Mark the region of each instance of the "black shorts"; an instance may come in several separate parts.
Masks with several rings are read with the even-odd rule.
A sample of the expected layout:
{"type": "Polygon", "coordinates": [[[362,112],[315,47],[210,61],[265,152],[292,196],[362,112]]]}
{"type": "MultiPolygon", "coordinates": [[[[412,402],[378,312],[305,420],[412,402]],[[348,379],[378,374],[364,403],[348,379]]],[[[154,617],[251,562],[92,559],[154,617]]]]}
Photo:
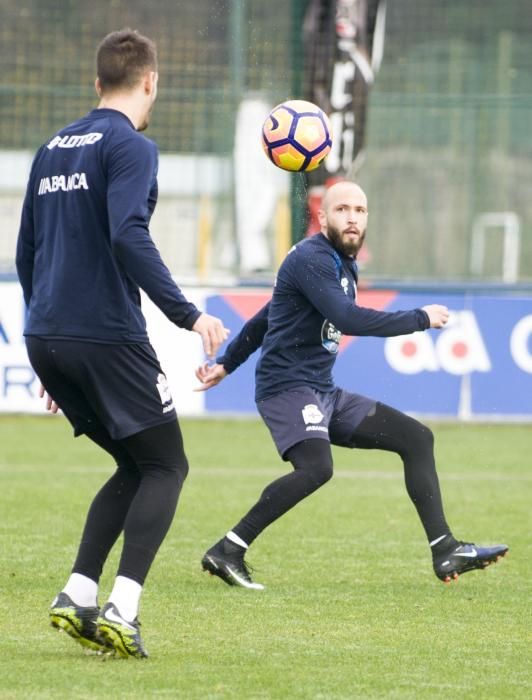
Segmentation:
{"type": "Polygon", "coordinates": [[[167,381],[154,350],[149,343],[119,345],[27,336],[26,343],[29,358],[34,370],[48,393],[59,406],[74,428],[75,435],[89,432],[100,424],[105,427],[113,439],[119,440],[149,428],[177,418],[167,381]]]}
{"type": "Polygon", "coordinates": [[[375,400],[337,388],[330,392],[320,392],[305,386],[293,388],[257,402],[259,412],[269,429],[281,457],[286,461],[286,452],[297,443],[310,438],[324,439],[335,445],[342,446],[352,446],[351,438],[355,429],[377,404],[375,400]]]}

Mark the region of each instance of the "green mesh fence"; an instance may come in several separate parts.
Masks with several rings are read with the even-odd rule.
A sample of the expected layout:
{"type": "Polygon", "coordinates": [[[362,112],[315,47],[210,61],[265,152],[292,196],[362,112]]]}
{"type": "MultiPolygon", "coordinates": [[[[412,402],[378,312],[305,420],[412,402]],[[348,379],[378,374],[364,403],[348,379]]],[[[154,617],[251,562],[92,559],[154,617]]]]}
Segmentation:
{"type": "Polygon", "coordinates": [[[532,139],[530,129],[532,114],[532,7],[526,0],[449,2],[437,3],[426,0],[414,0],[388,5],[385,57],[370,98],[367,140],[367,159],[359,175],[371,198],[371,258],[367,267],[368,275],[398,277],[431,277],[443,279],[502,279],[504,238],[509,228],[519,226],[520,246],[517,275],[520,280],[532,278],[532,207],[527,184],[532,176],[532,139]],[[483,228],[485,255],[480,268],[472,258],[472,233],[483,228]]]}
{"type": "MultiPolygon", "coordinates": [[[[504,236],[517,226],[520,242],[517,281],[532,281],[532,206],[529,191],[532,178],[532,7],[528,0],[403,0],[388,3],[384,59],[369,98],[365,161],[356,176],[369,194],[371,214],[366,275],[377,278],[502,280],[504,236]],[[480,230],[486,248],[481,264],[474,260],[472,234],[480,230]]],[[[229,170],[220,167],[221,191],[214,199],[214,219],[224,221],[225,232],[211,231],[211,246],[235,247],[230,165],[237,108],[243,95],[260,94],[273,104],[293,96],[302,83],[301,20],[308,2],[304,0],[156,0],[94,0],[86,4],[69,0],[2,0],[0,28],[0,152],[32,151],[60,127],[94,107],[94,50],[105,32],[130,25],[157,40],[160,61],[160,92],[149,134],[158,143],[161,153],[219,157],[229,161],[229,170]]],[[[161,233],[174,272],[224,268],[238,273],[238,250],[204,261],[194,239],[203,216],[200,179],[191,202],[190,255],[175,255],[161,233]]],[[[1,202],[0,264],[11,265],[15,233],[12,213],[15,205],[1,202]]],[[[278,261],[272,252],[268,269],[272,274],[278,261]]],[[[3,173],[2,188],[9,190],[9,178],[3,173]]],[[[290,176],[300,185],[302,176],[290,176]]],[[[274,224],[267,234],[275,238],[274,224]]]]}
{"type": "Polygon", "coordinates": [[[150,4],[140,0],[95,0],[87,4],[73,0],[28,0],[23,3],[13,0],[2,0],[0,31],[0,50],[2,73],[0,117],[3,125],[0,135],[0,148],[35,148],[56,129],[75,119],[94,105],[95,48],[105,33],[128,25],[155,39],[158,45],[160,67],[160,91],[150,134],[162,151],[189,153],[228,153],[232,147],[235,112],[241,95],[245,90],[262,90],[289,97],[291,76],[290,58],[292,33],[290,3],[274,0],[264,3],[258,0],[159,0],[150,4]]]}

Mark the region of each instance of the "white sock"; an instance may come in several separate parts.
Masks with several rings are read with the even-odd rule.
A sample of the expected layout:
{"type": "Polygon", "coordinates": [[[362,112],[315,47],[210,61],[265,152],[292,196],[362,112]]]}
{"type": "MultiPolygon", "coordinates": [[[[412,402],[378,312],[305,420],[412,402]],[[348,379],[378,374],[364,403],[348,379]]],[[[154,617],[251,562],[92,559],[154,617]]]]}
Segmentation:
{"type": "Polygon", "coordinates": [[[127,621],[132,621],[137,617],[142,587],[139,583],[129,578],[122,576],[117,576],[115,580],[114,585],[108,600],[114,604],[123,618],[127,621]]]}
{"type": "Polygon", "coordinates": [[[81,574],[76,573],[72,573],[63,590],[72,600],[76,605],[86,607],[97,607],[98,583],[81,574]]]}
{"type": "Polygon", "coordinates": [[[249,545],[240,538],[237,534],[232,531],[230,531],[226,534],[226,538],[233,542],[234,543],[246,549],[248,549],[249,545]]]}
{"type": "Polygon", "coordinates": [[[446,537],[448,533],[447,533],[443,535],[430,542],[430,547],[432,547],[441,541],[446,537]]]}

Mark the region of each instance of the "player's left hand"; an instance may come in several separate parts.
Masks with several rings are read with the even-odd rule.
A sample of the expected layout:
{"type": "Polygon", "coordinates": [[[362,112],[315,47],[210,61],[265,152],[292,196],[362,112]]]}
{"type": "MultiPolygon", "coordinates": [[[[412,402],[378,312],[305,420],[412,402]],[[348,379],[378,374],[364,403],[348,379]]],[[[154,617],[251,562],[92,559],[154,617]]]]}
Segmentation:
{"type": "Polygon", "coordinates": [[[202,386],[195,388],[194,391],[205,391],[218,384],[227,376],[227,372],[223,366],[223,365],[216,363],[210,366],[206,363],[205,363],[196,369],[195,374],[197,378],[202,384],[202,386]]]}
{"type": "Polygon", "coordinates": [[[447,307],[443,305],[436,304],[432,304],[421,307],[427,314],[429,318],[430,324],[430,328],[441,328],[446,325],[449,319],[449,311],[447,307]]]}
{"type": "Polygon", "coordinates": [[[46,395],[46,409],[54,414],[58,413],[59,407],[57,403],[52,399],[50,395],[46,394],[45,387],[41,384],[39,391],[39,397],[42,398],[46,395]]]}

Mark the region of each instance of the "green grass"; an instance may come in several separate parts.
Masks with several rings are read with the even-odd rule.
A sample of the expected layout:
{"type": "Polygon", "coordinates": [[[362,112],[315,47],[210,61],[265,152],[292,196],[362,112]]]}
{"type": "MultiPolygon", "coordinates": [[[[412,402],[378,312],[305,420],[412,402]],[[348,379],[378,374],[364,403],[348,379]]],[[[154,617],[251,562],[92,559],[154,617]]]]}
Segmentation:
{"type": "MultiPolygon", "coordinates": [[[[437,457],[447,516],[457,536],[481,542],[508,542],[512,551],[506,559],[484,572],[471,572],[447,588],[434,577],[422,530],[404,489],[399,458],[382,452],[335,450],[335,479],[267,530],[252,547],[249,558],[266,589],[263,593],[230,588],[201,572],[199,561],[205,549],[236,522],[268,481],[285,471],[263,424],[253,421],[181,421],[191,467],[175,520],[148,579],[142,603],[143,636],[151,658],[146,661],[106,660],[84,655],[80,647],[48,626],[47,607],[67,578],[88,504],[112,468],[108,458],[84,438],[74,441],[64,418],[0,417],[0,699],[41,698],[327,699],[380,698],[532,698],[530,592],[532,573],[531,522],[530,425],[435,425],[437,457]]],[[[109,591],[118,557],[114,551],[102,581],[102,598],[109,591]]]]}

